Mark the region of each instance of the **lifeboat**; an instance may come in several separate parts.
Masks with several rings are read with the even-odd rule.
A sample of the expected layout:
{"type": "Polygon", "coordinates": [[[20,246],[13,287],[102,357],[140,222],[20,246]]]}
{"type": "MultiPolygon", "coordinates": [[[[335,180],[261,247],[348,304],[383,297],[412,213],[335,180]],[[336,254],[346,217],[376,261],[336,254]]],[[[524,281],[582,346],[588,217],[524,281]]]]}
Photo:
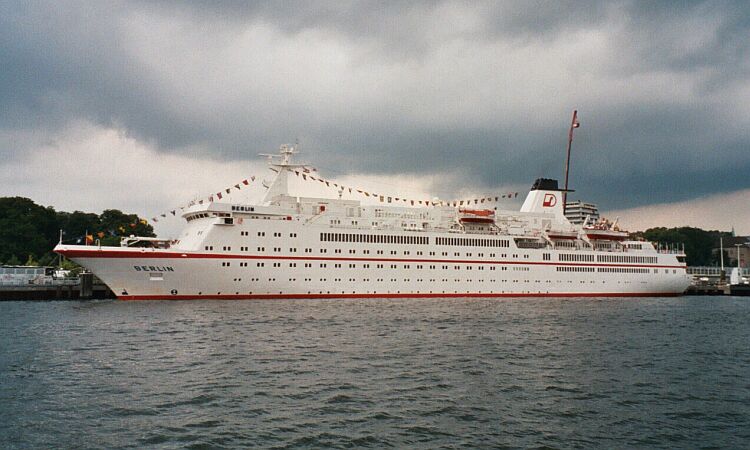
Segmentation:
{"type": "Polygon", "coordinates": [[[486,210],[459,209],[459,221],[465,223],[494,223],[495,219],[495,210],[486,210]]]}
{"type": "Polygon", "coordinates": [[[573,240],[577,239],[578,235],[578,231],[556,231],[550,230],[546,232],[548,238],[554,240],[573,240]]]}
{"type": "Polygon", "coordinates": [[[627,232],[618,230],[608,229],[590,228],[586,227],[583,231],[590,240],[601,240],[622,241],[627,239],[629,235],[627,232]]]}

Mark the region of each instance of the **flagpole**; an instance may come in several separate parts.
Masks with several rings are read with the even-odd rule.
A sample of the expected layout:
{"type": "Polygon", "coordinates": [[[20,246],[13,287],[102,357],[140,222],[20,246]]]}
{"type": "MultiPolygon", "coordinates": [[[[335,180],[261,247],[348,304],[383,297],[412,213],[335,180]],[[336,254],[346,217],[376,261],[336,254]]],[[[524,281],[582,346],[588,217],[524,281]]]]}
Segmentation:
{"type": "Polygon", "coordinates": [[[567,148],[567,152],[565,170],[565,179],[563,197],[563,214],[565,214],[567,201],[568,184],[569,176],[570,157],[573,137],[573,129],[576,128],[577,122],[577,110],[574,110],[573,112],[571,124],[569,130],[569,136],[567,148]]]}

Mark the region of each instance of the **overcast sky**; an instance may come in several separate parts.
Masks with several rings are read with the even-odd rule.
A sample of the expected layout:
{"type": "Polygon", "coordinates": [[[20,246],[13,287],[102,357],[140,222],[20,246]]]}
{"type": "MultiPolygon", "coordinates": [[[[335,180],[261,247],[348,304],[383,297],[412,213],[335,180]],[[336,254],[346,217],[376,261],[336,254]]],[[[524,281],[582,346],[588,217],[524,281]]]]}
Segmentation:
{"type": "Polygon", "coordinates": [[[0,196],[23,195],[58,209],[96,211],[112,206],[149,217],[253,175],[266,175],[256,153],[275,151],[280,144],[301,140],[305,158],[330,178],[377,187],[386,194],[455,197],[468,194],[526,190],[537,176],[562,178],[567,131],[572,110],[578,108],[582,127],[575,132],[572,178],[573,197],[598,203],[601,209],[621,216],[630,229],[685,224],[750,232],[750,5],[746,2],[561,1],[527,2],[257,2],[33,2],[0,1],[0,196]]]}

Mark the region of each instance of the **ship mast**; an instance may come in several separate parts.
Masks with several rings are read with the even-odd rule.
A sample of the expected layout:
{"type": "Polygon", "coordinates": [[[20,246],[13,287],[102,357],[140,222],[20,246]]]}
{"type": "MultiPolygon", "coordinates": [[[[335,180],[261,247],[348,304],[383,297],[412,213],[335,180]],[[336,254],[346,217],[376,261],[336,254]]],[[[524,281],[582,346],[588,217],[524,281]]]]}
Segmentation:
{"type": "Polygon", "coordinates": [[[567,147],[567,154],[565,168],[565,177],[563,197],[563,215],[565,215],[567,200],[568,184],[569,174],[570,158],[573,136],[573,129],[581,126],[577,119],[577,110],[574,109],[571,124],[569,130],[569,137],[567,147]]]}
{"type": "Polygon", "coordinates": [[[294,163],[292,161],[294,155],[299,153],[299,144],[291,145],[286,144],[279,147],[279,154],[260,154],[260,156],[264,156],[268,158],[268,162],[271,170],[277,173],[266,194],[263,200],[264,203],[268,203],[278,196],[282,196],[289,195],[288,184],[288,175],[290,171],[295,169],[308,170],[307,165],[294,163]]]}

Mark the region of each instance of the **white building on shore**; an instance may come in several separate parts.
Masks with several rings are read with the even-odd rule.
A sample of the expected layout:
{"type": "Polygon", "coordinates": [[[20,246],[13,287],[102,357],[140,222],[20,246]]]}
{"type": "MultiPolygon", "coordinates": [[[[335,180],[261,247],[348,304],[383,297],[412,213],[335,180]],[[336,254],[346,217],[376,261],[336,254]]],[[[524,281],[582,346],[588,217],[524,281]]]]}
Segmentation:
{"type": "Polygon", "coordinates": [[[565,215],[568,220],[573,224],[581,225],[586,221],[586,217],[589,217],[588,223],[593,223],[599,220],[600,216],[598,210],[597,205],[592,203],[588,203],[577,200],[578,201],[566,202],[565,215]]]}

